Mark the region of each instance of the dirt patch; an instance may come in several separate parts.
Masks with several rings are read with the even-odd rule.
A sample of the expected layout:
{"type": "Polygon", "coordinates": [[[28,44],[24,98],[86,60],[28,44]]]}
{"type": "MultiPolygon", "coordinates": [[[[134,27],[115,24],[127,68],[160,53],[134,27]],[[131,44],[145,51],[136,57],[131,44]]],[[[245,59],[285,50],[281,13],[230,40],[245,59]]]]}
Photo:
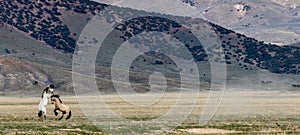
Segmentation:
{"type": "Polygon", "coordinates": [[[226,130],[221,129],[207,128],[193,128],[189,129],[180,129],[179,131],[187,133],[200,134],[221,134],[236,133],[241,133],[240,131],[226,130]]]}

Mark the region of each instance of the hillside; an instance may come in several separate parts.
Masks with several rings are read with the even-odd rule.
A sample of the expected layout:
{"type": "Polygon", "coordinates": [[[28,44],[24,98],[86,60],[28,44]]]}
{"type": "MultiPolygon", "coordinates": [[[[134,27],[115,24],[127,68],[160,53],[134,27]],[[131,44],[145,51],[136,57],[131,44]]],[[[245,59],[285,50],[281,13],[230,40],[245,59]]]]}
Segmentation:
{"type": "Polygon", "coordinates": [[[46,81],[54,83],[58,93],[63,93],[68,94],[73,93],[72,89],[71,78],[71,74],[66,71],[65,69],[43,65],[38,64],[27,61],[22,60],[9,57],[0,57],[0,96],[35,96],[40,95],[41,91],[46,87],[46,81]]]}
{"type": "MultiPolygon", "coordinates": [[[[58,2],[41,0],[39,2],[35,2],[26,0],[15,0],[11,1],[3,1],[0,3],[2,7],[6,7],[1,11],[1,20],[4,25],[12,26],[36,39],[44,42],[50,46],[59,50],[62,50],[67,53],[72,53],[76,45],[76,40],[81,29],[83,29],[84,23],[90,17],[105,8],[108,5],[85,1],[73,1],[63,0],[58,2]],[[74,17],[82,17],[75,22],[82,22],[80,23],[73,23],[79,25],[75,31],[74,27],[66,19],[69,13],[74,17]]],[[[271,72],[276,73],[299,74],[298,67],[299,61],[299,48],[290,46],[279,47],[269,44],[264,43],[226,29],[220,26],[211,23],[215,30],[219,35],[226,53],[227,63],[232,63],[228,61],[238,61],[243,68],[246,64],[254,65],[263,69],[267,69],[271,72]]],[[[163,31],[162,29],[156,29],[149,27],[142,27],[142,29],[138,29],[134,28],[137,32],[127,35],[128,31],[121,30],[116,27],[116,29],[122,32],[126,36],[119,36],[125,40],[126,40],[142,31],[163,31]]],[[[101,16],[112,23],[118,20],[119,16],[125,13],[128,15],[129,12],[137,12],[133,10],[123,10],[115,11],[113,16],[101,16]]],[[[159,21],[165,21],[166,23],[160,23],[161,27],[165,27],[164,31],[169,31],[171,28],[182,27],[178,25],[172,25],[172,22],[163,19],[159,21]]],[[[198,61],[203,61],[205,56],[204,54],[203,49],[198,50],[189,46],[193,52],[201,51],[203,52],[194,56],[198,61]]],[[[145,17],[145,23],[142,25],[149,25],[154,18],[145,17]]],[[[201,20],[196,18],[197,22],[204,22],[201,20]]],[[[174,19],[182,19],[182,17],[177,17],[174,19]]],[[[127,26],[131,25],[129,22],[127,26]]]]}
{"type": "Polygon", "coordinates": [[[291,44],[298,41],[300,37],[299,30],[300,26],[298,22],[300,18],[299,12],[299,8],[300,2],[296,0],[257,0],[253,1],[245,0],[221,1],[211,0],[185,0],[185,2],[192,2],[192,6],[196,8],[204,18],[210,21],[218,24],[222,26],[235,31],[257,39],[262,40],[268,43],[276,43],[276,45],[284,45],[291,44]]]}
{"type": "MultiPolygon", "coordinates": [[[[0,47],[1,61],[12,61],[21,66],[25,64],[27,68],[18,69],[7,66],[4,70],[0,70],[3,82],[2,89],[6,93],[10,91],[19,91],[23,85],[34,93],[46,85],[40,82],[37,88],[35,81],[42,82],[46,80],[50,80],[58,86],[56,88],[70,94],[74,94],[72,88],[71,71],[72,57],[79,35],[91,18],[99,12],[98,17],[109,23],[114,24],[115,28],[110,38],[104,45],[108,51],[103,52],[105,57],[98,57],[96,71],[98,87],[102,90],[109,92],[113,87],[110,81],[110,68],[108,68],[115,53],[114,49],[124,42],[128,40],[131,44],[156,46],[161,44],[168,38],[158,35],[150,35],[154,38],[139,38],[145,32],[162,32],[167,34],[182,42],[185,46],[191,52],[199,67],[204,67],[200,73],[201,80],[208,83],[210,79],[210,66],[206,64],[209,60],[207,54],[201,46],[197,46],[201,43],[194,38],[190,30],[177,23],[179,20],[185,24],[198,26],[203,25],[211,25],[218,36],[224,50],[228,71],[228,78],[229,86],[239,81],[242,81],[241,86],[255,84],[268,87],[271,79],[275,84],[287,86],[298,85],[297,82],[288,81],[282,77],[273,77],[281,74],[284,75],[288,74],[295,75],[299,75],[300,53],[300,49],[297,45],[291,46],[278,46],[254,39],[225,28],[216,24],[200,19],[194,19],[168,15],[172,20],[159,17],[161,14],[154,13],[150,13],[127,8],[123,8],[81,0],[76,0],[72,1],[68,0],[54,1],[40,0],[36,2],[29,0],[13,0],[11,1],[1,1],[0,18],[1,25],[0,34],[0,47]],[[11,82],[16,82],[32,77],[27,82],[9,83],[10,79],[6,74],[11,74],[17,78],[11,82]],[[119,21],[121,17],[131,18],[132,14],[141,14],[145,16],[128,20],[119,21]],[[265,77],[260,76],[261,71],[269,71],[265,77]],[[101,12],[105,7],[109,14],[101,12]]],[[[135,59],[130,68],[132,76],[130,80],[136,84],[135,87],[140,91],[144,92],[149,90],[148,78],[150,73],[162,69],[172,86],[177,86],[178,76],[180,70],[171,59],[157,52],[148,52],[135,59]]]]}

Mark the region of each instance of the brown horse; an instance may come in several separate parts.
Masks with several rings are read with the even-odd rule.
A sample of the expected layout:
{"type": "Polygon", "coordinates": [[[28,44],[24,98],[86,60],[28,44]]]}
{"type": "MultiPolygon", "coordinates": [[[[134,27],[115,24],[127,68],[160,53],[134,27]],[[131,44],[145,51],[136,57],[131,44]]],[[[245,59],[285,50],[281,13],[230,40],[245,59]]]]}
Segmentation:
{"type": "Polygon", "coordinates": [[[69,106],[68,106],[64,104],[63,105],[59,95],[51,95],[51,98],[50,96],[52,104],[55,104],[54,114],[57,116],[58,114],[57,110],[61,111],[62,112],[62,116],[57,120],[60,120],[65,116],[63,115],[68,113],[68,117],[67,115],[66,120],[70,119],[70,118],[72,114],[70,109],[69,106]]]}

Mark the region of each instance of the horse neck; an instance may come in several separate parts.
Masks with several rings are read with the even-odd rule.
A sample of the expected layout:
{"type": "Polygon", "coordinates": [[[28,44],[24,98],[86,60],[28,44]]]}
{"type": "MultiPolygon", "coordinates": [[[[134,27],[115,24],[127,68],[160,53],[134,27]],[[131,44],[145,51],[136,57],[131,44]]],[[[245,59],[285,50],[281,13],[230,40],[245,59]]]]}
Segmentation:
{"type": "Polygon", "coordinates": [[[49,93],[48,94],[45,90],[43,93],[43,99],[47,99],[47,97],[49,93]]]}
{"type": "Polygon", "coordinates": [[[62,104],[59,100],[58,98],[54,98],[55,102],[55,106],[56,105],[60,106],[62,104]]]}

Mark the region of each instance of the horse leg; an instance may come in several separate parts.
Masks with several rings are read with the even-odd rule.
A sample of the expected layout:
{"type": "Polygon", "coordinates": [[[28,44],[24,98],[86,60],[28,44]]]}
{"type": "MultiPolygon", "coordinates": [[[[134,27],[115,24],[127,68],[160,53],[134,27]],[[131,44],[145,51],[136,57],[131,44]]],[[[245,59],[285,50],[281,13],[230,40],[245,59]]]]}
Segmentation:
{"type": "Polygon", "coordinates": [[[44,119],[46,119],[46,110],[45,106],[39,106],[38,118],[39,116],[41,121],[42,120],[43,120],[42,114],[43,116],[44,114],[44,119]]]}
{"type": "Polygon", "coordinates": [[[54,111],[55,116],[59,115],[58,114],[57,110],[59,110],[55,108],[54,111]]]}
{"type": "Polygon", "coordinates": [[[68,115],[66,118],[66,120],[70,119],[70,118],[72,114],[70,109],[68,115]]]}
{"type": "Polygon", "coordinates": [[[43,113],[40,109],[38,112],[38,117],[40,117],[44,114],[43,113]]]}
{"type": "Polygon", "coordinates": [[[61,120],[64,116],[65,113],[66,115],[66,111],[62,111],[62,115],[61,118],[58,119],[61,120]]]}
{"type": "Polygon", "coordinates": [[[38,112],[38,116],[42,122],[43,119],[42,114],[43,116],[43,111],[39,110],[38,112]]]}
{"type": "Polygon", "coordinates": [[[46,108],[44,108],[43,112],[44,110],[44,118],[46,121],[46,108]]]}

